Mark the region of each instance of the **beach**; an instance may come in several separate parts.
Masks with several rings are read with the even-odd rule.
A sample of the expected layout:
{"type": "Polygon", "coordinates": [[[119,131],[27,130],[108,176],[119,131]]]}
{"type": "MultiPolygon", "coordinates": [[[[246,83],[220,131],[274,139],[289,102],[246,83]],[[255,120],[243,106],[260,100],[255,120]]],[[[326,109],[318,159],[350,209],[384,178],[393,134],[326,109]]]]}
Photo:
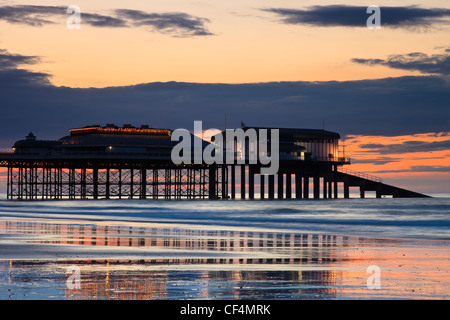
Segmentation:
{"type": "Polygon", "coordinates": [[[157,300],[208,299],[277,299],[450,299],[450,240],[446,215],[450,200],[417,200],[414,206],[395,199],[339,200],[333,202],[321,201],[229,201],[110,201],[0,202],[0,300],[50,299],[63,300],[144,299],[157,300]],[[354,217],[342,217],[359,206],[367,209],[358,226],[354,217]],[[418,201],[434,213],[420,216],[415,210],[423,212],[418,201]],[[383,206],[383,215],[373,216],[383,206]],[[310,213],[315,214],[316,220],[312,220],[310,213]],[[371,219],[372,228],[367,227],[371,219]],[[238,215],[238,208],[244,208],[238,215]]]}

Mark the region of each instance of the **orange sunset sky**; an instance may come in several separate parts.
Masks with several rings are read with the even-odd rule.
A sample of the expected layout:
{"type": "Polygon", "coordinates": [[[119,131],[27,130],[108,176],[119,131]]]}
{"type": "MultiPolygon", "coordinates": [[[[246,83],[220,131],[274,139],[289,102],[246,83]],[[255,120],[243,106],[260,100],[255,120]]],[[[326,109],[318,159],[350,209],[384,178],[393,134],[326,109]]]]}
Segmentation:
{"type": "MultiPolygon", "coordinates": [[[[40,63],[31,68],[36,71],[51,73],[53,85],[77,87],[99,87],[127,85],[158,81],[180,81],[210,83],[236,83],[282,81],[355,80],[421,74],[416,71],[397,70],[384,67],[369,67],[351,63],[350,58],[384,58],[389,55],[414,52],[439,53],[441,47],[448,45],[449,26],[443,25],[405,29],[399,27],[370,30],[366,28],[328,27],[282,24],[276,14],[261,10],[267,8],[305,8],[315,5],[324,6],[338,4],[369,6],[373,1],[344,2],[340,1],[247,0],[211,1],[158,0],[152,1],[98,1],[77,0],[75,4],[80,8],[81,12],[111,15],[112,10],[119,8],[161,13],[182,12],[204,20],[204,26],[211,35],[204,36],[184,37],[167,31],[159,32],[148,26],[118,27],[94,27],[83,23],[83,15],[80,30],[68,30],[65,23],[70,14],[54,17],[41,16],[45,20],[50,20],[54,23],[35,27],[22,24],[0,21],[1,46],[10,52],[42,57],[40,63]]],[[[0,1],[8,5],[65,6],[62,1],[0,1]]],[[[414,1],[384,1],[377,2],[380,7],[396,5],[400,6],[417,5],[414,1]]],[[[442,1],[430,0],[426,7],[450,7],[442,1]]],[[[363,22],[370,16],[364,13],[363,22]]]]}
{"type": "MultiPolygon", "coordinates": [[[[439,62],[447,61],[450,50],[449,14],[441,12],[450,9],[450,1],[430,0],[423,5],[410,0],[388,1],[333,1],[255,0],[201,1],[168,0],[138,1],[100,0],[96,1],[78,0],[68,3],[61,1],[0,1],[0,48],[5,53],[36,57],[36,61],[26,64],[26,70],[48,74],[51,85],[58,87],[85,88],[99,88],[134,85],[143,83],[176,81],[180,82],[237,84],[285,81],[344,81],[409,76],[438,75],[448,82],[450,74],[433,70],[430,66],[435,60],[428,63],[426,69],[418,67],[408,68],[373,60],[357,63],[354,59],[377,59],[386,61],[393,55],[422,54],[407,58],[425,60],[439,57],[439,62]],[[292,15],[284,15],[274,9],[310,10],[314,6],[368,6],[376,3],[382,10],[380,30],[370,30],[366,27],[354,27],[343,22],[332,25],[287,21],[292,15]],[[410,8],[418,7],[428,9],[438,8],[428,21],[416,17],[408,22],[383,25],[383,7],[390,6],[410,8]],[[59,6],[65,7],[75,4],[81,9],[81,29],[70,29],[65,25],[70,14],[58,14],[42,11],[36,12],[31,6],[49,8],[59,6]],[[159,20],[148,23],[136,15],[126,20],[114,21],[125,16],[118,13],[118,9],[160,14],[159,20]],[[20,7],[32,10],[27,14],[20,7]]],[[[392,136],[374,135],[352,135],[343,137],[346,155],[352,158],[350,169],[382,177],[386,183],[426,193],[450,194],[450,121],[449,128],[434,131],[392,136]]],[[[1,145],[0,149],[8,149],[11,145],[1,145]]],[[[363,13],[362,22],[370,15],[363,13]]]]}

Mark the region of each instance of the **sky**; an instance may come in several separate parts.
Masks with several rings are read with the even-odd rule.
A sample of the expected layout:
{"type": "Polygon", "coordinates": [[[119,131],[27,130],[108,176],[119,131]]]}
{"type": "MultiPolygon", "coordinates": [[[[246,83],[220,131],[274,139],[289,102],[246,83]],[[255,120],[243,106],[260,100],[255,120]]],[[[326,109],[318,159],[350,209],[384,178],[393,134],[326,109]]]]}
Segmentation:
{"type": "Polygon", "coordinates": [[[0,0],[0,149],[7,150],[31,130],[41,139],[54,139],[67,135],[69,128],[94,124],[127,123],[174,129],[181,127],[193,130],[193,120],[203,120],[205,127],[223,129],[225,121],[229,127],[239,127],[242,120],[248,125],[311,128],[323,128],[341,133],[347,155],[353,159],[350,169],[383,177],[386,183],[428,193],[450,193],[450,41],[450,2],[431,0],[423,4],[409,0],[387,1],[290,1],[270,0],[188,1],[184,0],[126,1],[18,1],[0,0]],[[380,29],[369,29],[367,7],[374,4],[381,9],[380,29]],[[80,8],[80,29],[74,28],[73,11],[66,12],[71,4],[80,8]]]}

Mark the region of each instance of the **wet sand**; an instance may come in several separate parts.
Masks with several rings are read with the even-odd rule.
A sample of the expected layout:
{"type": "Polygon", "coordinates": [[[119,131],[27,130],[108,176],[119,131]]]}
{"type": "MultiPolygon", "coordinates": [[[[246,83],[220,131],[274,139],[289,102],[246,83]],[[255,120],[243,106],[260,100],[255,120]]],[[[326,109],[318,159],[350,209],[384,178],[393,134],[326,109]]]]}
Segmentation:
{"type": "Polygon", "coordinates": [[[139,222],[115,222],[84,220],[0,217],[0,299],[264,299],[450,299],[450,241],[440,240],[387,239],[323,234],[306,234],[277,230],[235,228],[139,222]],[[79,272],[79,287],[71,288],[70,281],[74,266],[79,272]],[[380,272],[373,275],[370,266],[380,272]]]}

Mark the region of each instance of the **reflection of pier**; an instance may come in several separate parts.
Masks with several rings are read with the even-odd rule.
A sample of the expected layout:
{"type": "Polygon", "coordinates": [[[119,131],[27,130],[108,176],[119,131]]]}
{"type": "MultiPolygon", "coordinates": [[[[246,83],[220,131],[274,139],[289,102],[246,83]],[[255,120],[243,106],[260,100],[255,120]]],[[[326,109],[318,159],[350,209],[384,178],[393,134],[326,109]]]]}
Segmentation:
{"type": "MultiPolygon", "coordinates": [[[[33,243],[56,245],[68,245],[106,247],[125,247],[157,248],[177,252],[193,252],[192,254],[204,251],[199,257],[192,258],[160,259],[151,258],[141,260],[153,263],[160,261],[169,261],[185,264],[211,263],[232,264],[302,263],[317,262],[331,262],[336,260],[332,249],[328,252],[314,250],[318,248],[327,248],[331,249],[341,246],[347,246],[348,238],[340,236],[266,232],[236,231],[220,231],[151,227],[141,227],[111,226],[76,224],[64,224],[33,222],[0,221],[0,232],[8,234],[28,234],[33,235],[33,243]],[[214,254],[217,252],[228,254],[233,252],[233,258],[214,254]],[[307,254],[303,255],[301,250],[311,250],[307,254]],[[246,253],[251,253],[250,257],[246,253]],[[205,254],[205,258],[200,257],[205,254]]],[[[112,263],[112,259],[107,260],[112,263]]]]}
{"type": "MultiPolygon", "coordinates": [[[[192,164],[173,164],[171,157],[171,151],[176,142],[171,141],[171,131],[164,129],[152,129],[147,126],[136,128],[126,124],[122,129],[111,124],[105,127],[95,126],[70,130],[71,134],[56,141],[37,140],[31,132],[24,140],[16,141],[13,154],[0,154],[0,167],[7,167],[7,199],[33,200],[56,199],[203,199],[237,199],[293,199],[317,199],[338,198],[339,184],[344,185],[344,197],[348,199],[350,186],[359,186],[362,199],[367,191],[375,191],[378,198],[388,194],[394,197],[423,197],[424,195],[387,185],[373,178],[343,171],[340,167],[350,163],[350,159],[339,155],[339,134],[323,130],[295,129],[279,129],[279,169],[276,175],[261,175],[262,165],[249,161],[251,155],[260,154],[256,146],[244,139],[241,144],[235,143],[235,162],[231,164],[207,164],[203,162],[192,164]]],[[[193,145],[200,145],[203,151],[208,142],[204,141],[198,142],[194,139],[193,145]]]]}
{"type": "Polygon", "coordinates": [[[339,236],[286,233],[242,231],[219,231],[157,227],[141,227],[111,226],[76,224],[67,224],[36,222],[6,221],[0,221],[0,232],[8,234],[24,234],[43,235],[43,239],[35,239],[33,243],[41,243],[61,245],[102,246],[125,247],[157,247],[175,249],[206,250],[211,251],[233,251],[250,252],[254,251],[284,253],[278,249],[302,248],[333,247],[346,244],[346,237],[339,236]],[[52,235],[51,239],[47,239],[46,235],[52,235]]]}

